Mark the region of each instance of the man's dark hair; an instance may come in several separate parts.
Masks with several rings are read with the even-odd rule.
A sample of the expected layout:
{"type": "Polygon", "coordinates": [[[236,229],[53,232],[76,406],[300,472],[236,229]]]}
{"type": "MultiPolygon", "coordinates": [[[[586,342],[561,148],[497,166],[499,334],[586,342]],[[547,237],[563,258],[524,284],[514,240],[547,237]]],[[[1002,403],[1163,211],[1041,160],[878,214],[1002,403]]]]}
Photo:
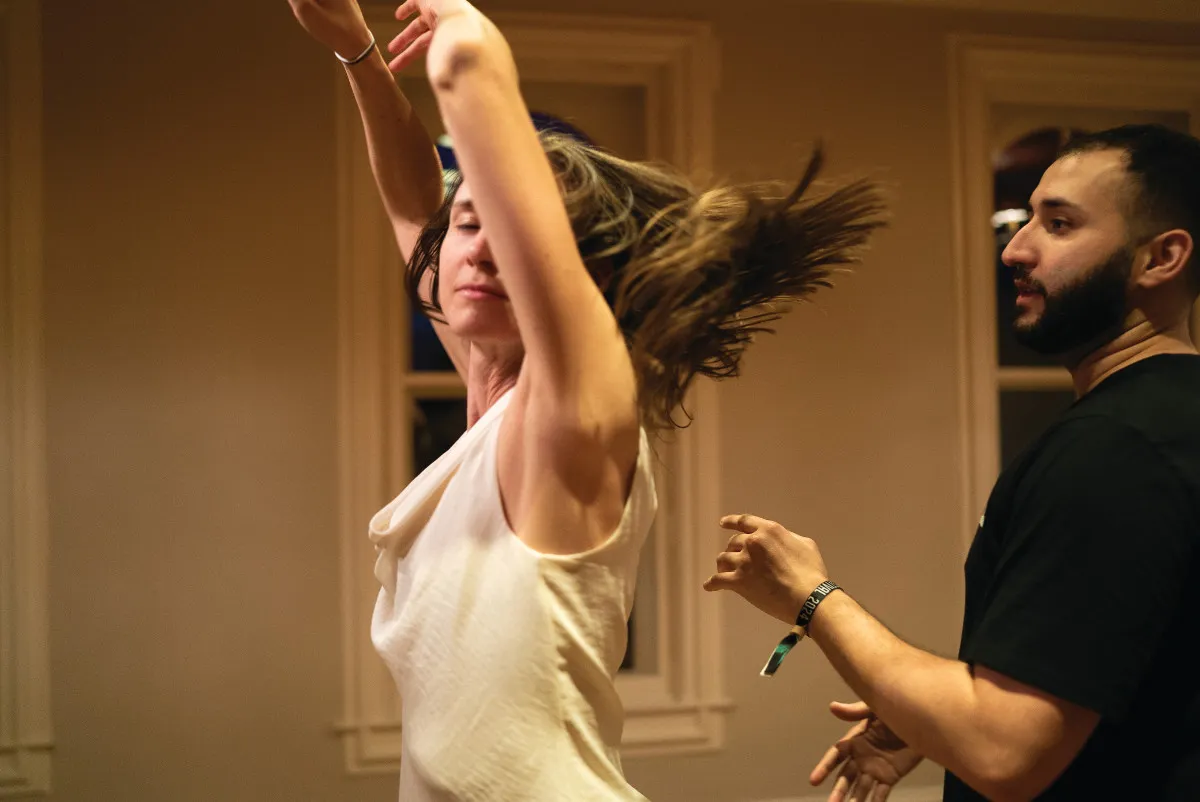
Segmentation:
{"type": "MultiPolygon", "coordinates": [[[[1187,230],[1193,238],[1195,249],[1200,249],[1200,139],[1160,125],[1127,125],[1077,136],[1065,145],[1060,156],[1111,149],[1124,151],[1132,192],[1122,201],[1135,244],[1140,244],[1165,231],[1177,228],[1187,230]]],[[[1189,285],[1193,291],[1200,292],[1200,256],[1194,250],[1188,268],[1189,285]]]]}

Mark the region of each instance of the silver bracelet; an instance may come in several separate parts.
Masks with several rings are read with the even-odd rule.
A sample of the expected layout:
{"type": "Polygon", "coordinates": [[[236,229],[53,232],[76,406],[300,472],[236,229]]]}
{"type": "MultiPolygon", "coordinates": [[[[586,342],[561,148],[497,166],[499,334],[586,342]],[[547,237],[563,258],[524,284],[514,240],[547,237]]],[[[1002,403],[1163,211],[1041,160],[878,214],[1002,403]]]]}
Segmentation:
{"type": "Polygon", "coordinates": [[[366,59],[376,47],[376,40],[372,32],[370,43],[363,52],[356,57],[351,59],[345,58],[335,51],[335,55],[344,65],[354,65],[366,59]]]}

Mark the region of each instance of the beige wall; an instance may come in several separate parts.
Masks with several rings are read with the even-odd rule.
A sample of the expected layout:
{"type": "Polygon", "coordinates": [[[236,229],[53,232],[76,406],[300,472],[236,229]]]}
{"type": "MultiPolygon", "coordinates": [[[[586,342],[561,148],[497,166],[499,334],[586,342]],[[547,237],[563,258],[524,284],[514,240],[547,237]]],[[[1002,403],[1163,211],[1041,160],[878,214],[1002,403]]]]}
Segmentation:
{"type": "MultiPolygon", "coordinates": [[[[169,3],[45,3],[46,257],[56,800],[144,802],[395,799],[394,777],[347,779],[332,727],[341,705],[334,457],[335,374],[333,106],[335,69],[294,23],[284,2],[169,3]]],[[[954,651],[959,618],[962,544],[950,225],[951,207],[945,34],[955,31],[1182,43],[1200,41],[1200,26],[1109,23],[808,2],[689,0],[498,0],[483,7],[711,19],[722,42],[723,82],[717,102],[716,165],[735,179],[794,174],[814,137],[826,138],[834,171],[879,171],[895,188],[895,220],[864,268],[753,349],[743,378],[722,390],[722,507],[772,516],[818,539],[835,577],[903,636],[938,651],[954,651]]],[[[655,800],[752,800],[803,794],[808,767],[841,728],[822,709],[846,691],[808,644],[771,683],[755,675],[779,628],[732,597],[725,606],[728,690],[734,702],[726,751],[709,757],[629,761],[629,777],[655,800]]],[[[916,782],[937,782],[930,768],[916,782]]]]}

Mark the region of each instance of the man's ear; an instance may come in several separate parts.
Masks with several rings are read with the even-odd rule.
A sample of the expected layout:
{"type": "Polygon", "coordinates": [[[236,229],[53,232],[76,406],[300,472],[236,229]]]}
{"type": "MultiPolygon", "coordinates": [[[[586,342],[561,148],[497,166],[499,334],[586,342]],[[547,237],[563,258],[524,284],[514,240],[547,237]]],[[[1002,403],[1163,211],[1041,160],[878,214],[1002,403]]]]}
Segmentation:
{"type": "Polygon", "coordinates": [[[1138,286],[1148,289],[1157,287],[1183,277],[1193,256],[1194,243],[1190,233],[1182,229],[1172,229],[1157,236],[1140,249],[1148,258],[1144,268],[1136,278],[1138,286]]]}

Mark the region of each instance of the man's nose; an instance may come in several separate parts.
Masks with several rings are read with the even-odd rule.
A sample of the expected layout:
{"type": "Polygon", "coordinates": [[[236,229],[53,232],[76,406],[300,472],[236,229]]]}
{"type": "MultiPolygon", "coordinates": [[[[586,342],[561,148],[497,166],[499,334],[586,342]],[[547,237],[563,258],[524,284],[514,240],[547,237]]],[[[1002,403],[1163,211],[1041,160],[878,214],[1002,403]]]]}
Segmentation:
{"type": "Polygon", "coordinates": [[[1007,267],[1014,268],[1023,265],[1030,265],[1034,260],[1030,247],[1030,243],[1028,235],[1029,223],[1027,223],[1015,233],[1002,252],[1001,260],[1007,267]]]}

